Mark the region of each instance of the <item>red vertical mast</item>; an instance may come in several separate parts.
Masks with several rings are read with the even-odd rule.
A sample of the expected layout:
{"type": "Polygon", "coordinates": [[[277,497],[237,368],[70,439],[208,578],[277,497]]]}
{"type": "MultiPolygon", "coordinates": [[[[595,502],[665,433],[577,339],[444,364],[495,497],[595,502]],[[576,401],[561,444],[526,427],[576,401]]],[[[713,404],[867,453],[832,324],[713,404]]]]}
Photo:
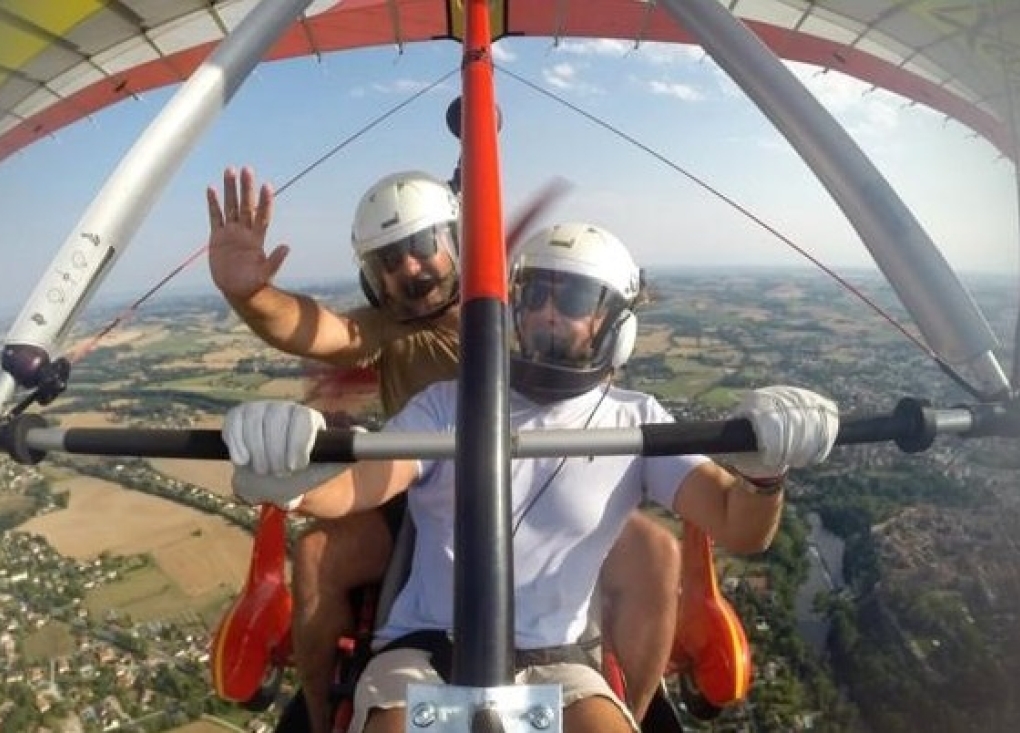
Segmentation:
{"type": "Polygon", "coordinates": [[[465,0],[465,24],[461,131],[463,216],[461,251],[462,283],[461,364],[457,426],[454,613],[455,640],[451,683],[464,686],[491,687],[513,683],[513,559],[510,523],[510,447],[506,346],[507,277],[505,259],[495,99],[488,0],[465,0]]]}

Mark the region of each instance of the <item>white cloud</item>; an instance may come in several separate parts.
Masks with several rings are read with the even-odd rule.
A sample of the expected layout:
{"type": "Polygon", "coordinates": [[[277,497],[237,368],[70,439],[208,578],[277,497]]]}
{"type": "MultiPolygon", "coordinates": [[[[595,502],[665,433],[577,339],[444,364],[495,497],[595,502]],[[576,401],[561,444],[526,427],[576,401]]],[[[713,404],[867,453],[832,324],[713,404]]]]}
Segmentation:
{"type": "MultiPolygon", "coordinates": [[[[882,137],[899,127],[903,109],[911,103],[904,98],[834,70],[826,71],[815,66],[793,62],[784,62],[797,78],[820,103],[857,137],[882,137]]],[[[727,97],[744,98],[744,92],[710,57],[706,56],[700,60],[710,68],[722,94],[727,97]]],[[[667,87],[651,91],[661,94],[670,93],[667,87]]]]}
{"type": "Polygon", "coordinates": [[[683,101],[699,101],[705,98],[703,94],[697,89],[690,85],[679,82],[660,80],[651,80],[640,82],[649,91],[655,95],[675,97],[683,101]]]}
{"type": "Polygon", "coordinates": [[[881,89],[875,89],[871,85],[837,71],[825,71],[813,66],[791,63],[789,67],[821,104],[858,136],[883,136],[898,127],[902,108],[909,103],[901,97],[881,89]]]}
{"type": "Polygon", "coordinates": [[[580,67],[567,62],[560,62],[542,69],[542,75],[545,83],[552,87],[562,90],[567,90],[581,94],[597,94],[601,92],[599,88],[580,79],[579,75],[580,67]]]}
{"type": "Polygon", "coordinates": [[[663,64],[684,65],[699,61],[706,56],[701,48],[693,45],[655,42],[637,43],[627,40],[609,39],[561,40],[555,48],[564,53],[578,56],[619,58],[626,57],[658,65],[663,64]]]}
{"type": "Polygon", "coordinates": [[[564,89],[570,89],[576,78],[576,69],[571,64],[565,63],[559,63],[543,69],[543,77],[547,83],[557,88],[564,89]]]}
{"type": "MultiPolygon", "coordinates": [[[[898,128],[903,108],[911,103],[904,98],[834,70],[826,71],[814,66],[792,62],[785,63],[819,102],[857,136],[883,136],[898,128]]],[[[717,82],[719,91],[726,97],[743,98],[745,93],[708,55],[701,55],[701,49],[694,47],[671,46],[667,44],[648,44],[648,46],[661,46],[663,55],[669,55],[670,50],[678,61],[683,58],[696,59],[710,70],[717,82]]],[[[675,86],[661,82],[648,82],[649,90],[657,94],[671,94],[687,100],[685,87],[702,98],[709,96],[689,85],[677,82],[675,86]]]]}
{"type": "Polygon", "coordinates": [[[371,85],[371,89],[377,92],[385,94],[410,94],[421,90],[428,86],[428,82],[411,79],[398,79],[385,83],[375,83],[371,85]]]}
{"type": "Polygon", "coordinates": [[[496,63],[512,63],[518,59],[518,55],[514,52],[505,44],[497,42],[491,46],[492,56],[496,63]]]}
{"type": "MultiPolygon", "coordinates": [[[[354,98],[364,98],[372,94],[410,96],[434,84],[434,82],[405,78],[384,82],[376,82],[366,85],[358,85],[350,88],[348,94],[354,98]]],[[[445,89],[451,89],[450,84],[442,83],[436,88],[445,89]]]]}
{"type": "Polygon", "coordinates": [[[856,79],[836,71],[826,71],[817,67],[792,63],[787,65],[794,74],[826,108],[834,112],[847,110],[858,105],[870,86],[856,79]]]}
{"type": "Polygon", "coordinates": [[[655,64],[670,64],[687,65],[693,62],[700,62],[707,57],[701,46],[685,44],[654,42],[640,44],[634,54],[635,58],[643,59],[655,64]]]}
{"type": "Polygon", "coordinates": [[[578,40],[570,39],[561,41],[555,46],[558,50],[564,53],[582,56],[598,56],[618,58],[625,56],[633,48],[633,44],[621,40],[607,39],[578,40]]]}
{"type": "MultiPolygon", "coordinates": [[[[705,56],[700,49],[694,46],[660,43],[635,44],[631,41],[608,39],[565,39],[556,44],[551,51],[591,59],[592,69],[601,68],[594,59],[624,59],[641,64],[658,66],[667,65],[690,67],[705,56]]],[[[599,88],[589,83],[581,83],[580,72],[587,70],[587,66],[563,62],[543,71],[547,83],[560,89],[567,89],[579,93],[599,93],[599,88]]],[[[686,101],[696,101],[704,98],[704,94],[690,83],[658,79],[642,79],[633,75],[630,80],[643,90],[655,95],[674,97],[686,101]]]]}

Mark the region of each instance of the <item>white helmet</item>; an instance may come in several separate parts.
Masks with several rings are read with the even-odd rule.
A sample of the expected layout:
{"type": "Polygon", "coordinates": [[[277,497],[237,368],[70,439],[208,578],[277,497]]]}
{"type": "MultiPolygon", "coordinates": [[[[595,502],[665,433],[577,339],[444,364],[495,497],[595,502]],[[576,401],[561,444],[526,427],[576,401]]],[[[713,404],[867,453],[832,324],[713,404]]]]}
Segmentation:
{"type": "Polygon", "coordinates": [[[538,401],[562,399],[587,391],[600,382],[614,369],[626,364],[635,345],[637,323],[631,309],[641,289],[641,272],[626,248],[616,237],[601,227],[582,223],[566,223],[540,231],[514,250],[511,271],[510,298],[517,343],[511,352],[511,380],[515,389],[538,401]],[[583,359],[561,353],[550,340],[547,347],[539,347],[522,332],[522,316],[527,308],[542,306],[549,295],[549,289],[559,280],[557,311],[566,317],[601,316],[598,332],[592,334],[590,348],[583,359]],[[545,287],[532,286],[542,281],[546,283],[545,287]]]}
{"type": "Polygon", "coordinates": [[[416,313],[413,317],[429,315],[445,308],[458,298],[458,230],[460,204],[457,197],[446,183],[426,173],[415,171],[406,171],[389,175],[379,180],[364,194],[357,207],[352,228],[352,246],[363,277],[366,294],[373,304],[394,307],[398,318],[404,319],[406,315],[386,292],[382,276],[380,257],[385,255],[384,248],[414,237],[418,233],[428,231],[435,235],[435,245],[447,251],[453,264],[452,272],[442,282],[434,281],[435,286],[442,288],[444,300],[428,313],[416,313]]]}

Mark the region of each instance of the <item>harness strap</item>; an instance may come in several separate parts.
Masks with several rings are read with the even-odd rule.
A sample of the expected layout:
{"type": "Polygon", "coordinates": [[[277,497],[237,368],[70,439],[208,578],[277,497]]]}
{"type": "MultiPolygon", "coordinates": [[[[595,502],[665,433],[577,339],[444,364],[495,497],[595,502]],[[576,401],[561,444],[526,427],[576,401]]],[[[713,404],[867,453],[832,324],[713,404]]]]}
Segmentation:
{"type": "MultiPolygon", "coordinates": [[[[594,653],[600,643],[600,639],[596,637],[577,643],[533,649],[516,650],[514,656],[514,664],[516,672],[531,666],[542,666],[561,663],[582,664],[601,672],[601,667],[594,653]]],[[[450,682],[452,670],[452,660],[453,644],[446,631],[435,629],[415,631],[390,641],[378,650],[376,654],[403,648],[416,649],[428,653],[433,667],[446,683],[450,682]]]]}
{"type": "Polygon", "coordinates": [[[376,655],[389,651],[406,648],[415,649],[428,653],[433,667],[446,683],[450,683],[452,668],[452,643],[445,631],[435,629],[431,630],[418,630],[397,638],[389,642],[375,652],[376,655]]]}

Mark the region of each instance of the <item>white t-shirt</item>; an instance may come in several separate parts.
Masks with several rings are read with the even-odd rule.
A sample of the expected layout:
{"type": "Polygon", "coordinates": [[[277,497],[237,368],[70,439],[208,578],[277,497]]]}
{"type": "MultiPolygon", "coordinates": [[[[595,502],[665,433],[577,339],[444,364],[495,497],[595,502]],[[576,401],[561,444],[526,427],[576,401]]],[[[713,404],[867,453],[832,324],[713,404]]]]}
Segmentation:
{"type": "MultiPolygon", "coordinates": [[[[645,496],[671,510],[677,490],[692,468],[708,460],[705,456],[648,457],[627,455],[619,456],[529,458],[512,460],[512,524],[514,528],[515,644],[520,650],[574,643],[586,627],[590,600],[603,562],[631,512],[645,496]]],[[[419,479],[408,491],[408,501],[417,532],[410,576],[377,638],[383,642],[420,629],[451,629],[453,613],[454,460],[420,460],[419,479]]],[[[586,393],[550,406],[538,405],[511,391],[511,429],[576,428],[623,428],[674,420],[652,396],[602,385],[586,393]]],[[[417,395],[384,428],[388,431],[455,431],[457,382],[440,382],[417,395]]]]}

